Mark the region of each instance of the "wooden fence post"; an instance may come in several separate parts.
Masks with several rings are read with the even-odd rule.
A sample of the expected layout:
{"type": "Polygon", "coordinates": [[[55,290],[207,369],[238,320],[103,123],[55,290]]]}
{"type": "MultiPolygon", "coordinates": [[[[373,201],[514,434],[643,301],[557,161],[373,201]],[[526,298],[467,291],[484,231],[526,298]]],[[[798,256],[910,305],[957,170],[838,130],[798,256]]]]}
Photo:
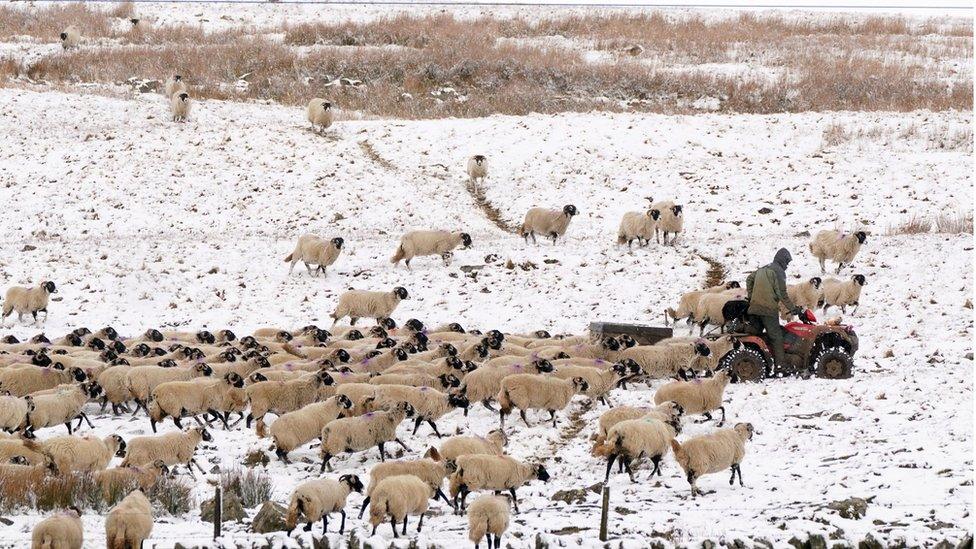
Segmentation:
{"type": "Polygon", "coordinates": [[[609,487],[605,486],[604,485],[602,493],[602,500],[601,513],[599,537],[600,541],[607,541],[608,537],[607,527],[610,495],[609,487]]]}
{"type": "Polygon", "coordinates": [[[214,540],[221,536],[222,506],[221,487],[219,483],[215,486],[214,507],[214,540]]]}

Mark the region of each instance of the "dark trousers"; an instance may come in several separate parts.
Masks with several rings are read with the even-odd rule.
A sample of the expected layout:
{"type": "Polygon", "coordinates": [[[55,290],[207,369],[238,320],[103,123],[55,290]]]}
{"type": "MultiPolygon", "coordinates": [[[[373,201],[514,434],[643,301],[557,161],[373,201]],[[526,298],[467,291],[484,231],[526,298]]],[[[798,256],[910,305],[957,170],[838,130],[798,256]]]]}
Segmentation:
{"type": "Polygon", "coordinates": [[[772,348],[775,364],[780,367],[785,367],[784,332],[777,315],[766,316],[750,315],[749,320],[758,334],[764,330],[768,335],[772,348]]]}

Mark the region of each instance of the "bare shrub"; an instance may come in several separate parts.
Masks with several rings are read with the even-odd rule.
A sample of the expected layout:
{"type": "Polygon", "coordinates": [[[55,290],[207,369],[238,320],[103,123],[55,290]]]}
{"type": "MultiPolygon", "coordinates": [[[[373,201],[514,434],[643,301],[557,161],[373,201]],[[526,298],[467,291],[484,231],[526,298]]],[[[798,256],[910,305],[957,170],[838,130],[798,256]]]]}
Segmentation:
{"type": "Polygon", "coordinates": [[[887,234],[892,235],[909,235],[933,233],[944,234],[974,234],[974,217],[972,212],[947,212],[936,215],[933,220],[914,216],[906,222],[897,226],[889,227],[887,234]]]}
{"type": "Polygon", "coordinates": [[[75,25],[85,37],[108,36],[111,32],[111,22],[105,12],[80,2],[78,3],[55,3],[38,5],[18,6],[0,6],[0,39],[7,39],[19,35],[28,35],[50,42],[58,42],[60,33],[69,25],[75,25]]]}
{"type": "Polygon", "coordinates": [[[270,477],[263,472],[250,468],[244,469],[234,469],[220,473],[220,480],[222,489],[233,493],[239,496],[244,507],[254,507],[270,499],[272,484],[270,477]]]}
{"type": "Polygon", "coordinates": [[[146,494],[156,509],[172,516],[180,516],[190,511],[194,504],[192,496],[193,485],[182,479],[164,476],[160,476],[146,494]]]}

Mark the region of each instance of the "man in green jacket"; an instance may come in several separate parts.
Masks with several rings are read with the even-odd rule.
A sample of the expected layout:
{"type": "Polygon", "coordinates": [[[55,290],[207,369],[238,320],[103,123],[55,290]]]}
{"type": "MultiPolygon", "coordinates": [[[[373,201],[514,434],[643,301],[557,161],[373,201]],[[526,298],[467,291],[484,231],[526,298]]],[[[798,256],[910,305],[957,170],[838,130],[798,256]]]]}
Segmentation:
{"type": "Polygon", "coordinates": [[[802,313],[802,309],[794,305],[787,294],[785,272],[792,258],[789,252],[785,248],[781,248],[775,255],[773,262],[757,270],[747,277],[747,286],[749,303],[748,314],[756,318],[768,334],[772,344],[774,357],[777,368],[782,368],[786,366],[784,359],[784,334],[779,322],[780,304],[793,314],[798,315],[802,313]]]}

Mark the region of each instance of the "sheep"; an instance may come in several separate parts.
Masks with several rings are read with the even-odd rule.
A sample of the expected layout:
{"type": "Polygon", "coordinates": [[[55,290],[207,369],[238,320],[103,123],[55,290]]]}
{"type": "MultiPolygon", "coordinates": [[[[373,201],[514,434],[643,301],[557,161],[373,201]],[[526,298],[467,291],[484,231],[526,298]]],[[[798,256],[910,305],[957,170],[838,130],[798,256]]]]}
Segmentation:
{"type": "Polygon", "coordinates": [[[479,182],[483,182],[487,175],[488,168],[486,156],[478,154],[471,157],[467,160],[466,170],[469,180],[472,184],[476,191],[479,182]]]}
{"type": "Polygon", "coordinates": [[[614,360],[621,350],[621,346],[620,342],[617,338],[609,337],[605,337],[598,343],[580,343],[572,345],[556,345],[549,347],[538,347],[534,349],[535,353],[539,355],[552,352],[565,352],[571,357],[599,359],[610,361],[614,360]]]}
{"type": "Polygon", "coordinates": [[[665,201],[652,204],[649,210],[653,218],[655,212],[659,213],[654,227],[655,239],[659,243],[658,237],[659,231],[663,234],[663,244],[668,246],[668,237],[669,233],[673,234],[671,245],[674,245],[679,233],[683,231],[683,206],[679,205],[675,205],[672,201],[665,201]]]}
{"type": "Polygon", "coordinates": [[[185,90],[174,94],[171,98],[170,107],[173,122],[183,122],[187,120],[190,113],[192,103],[189,95],[185,90]]]}
{"type": "Polygon", "coordinates": [[[344,509],[348,495],[352,492],[362,493],[364,486],[357,475],[346,474],[339,477],[337,481],[329,479],[318,479],[307,481],[297,486],[294,490],[291,497],[285,520],[287,529],[286,534],[290,536],[301,514],[305,519],[307,525],[302,529],[306,532],[311,531],[314,522],[321,518],[323,522],[323,534],[327,533],[328,523],[328,515],[334,512],[340,512],[342,518],[339,531],[341,535],[344,531],[346,513],[344,509]]]}
{"type": "Polygon", "coordinates": [[[376,292],[356,290],[349,290],[341,295],[335,311],[330,315],[334,320],[333,326],[342,317],[350,316],[350,325],[354,325],[359,318],[385,319],[390,317],[401,301],[409,298],[406,288],[396,286],[391,292],[376,292]]]}
{"type": "Polygon", "coordinates": [[[442,374],[438,376],[422,373],[386,374],[376,376],[369,379],[369,384],[374,385],[385,385],[436,388],[452,388],[460,386],[460,381],[452,374],[442,374]]]}
{"type": "Polygon", "coordinates": [[[461,380],[467,372],[467,365],[461,360],[455,356],[447,356],[447,357],[435,360],[432,362],[408,360],[400,363],[384,370],[384,374],[388,375],[393,374],[425,374],[435,376],[448,375],[453,375],[461,380]]]}
{"type": "Polygon", "coordinates": [[[96,383],[84,383],[80,385],[61,385],[54,393],[40,394],[34,394],[27,397],[28,405],[25,433],[32,433],[38,429],[62,424],[66,426],[69,435],[73,433],[71,421],[79,418],[79,428],[83,418],[89,425],[93,427],[87,416],[82,410],[83,406],[92,398],[96,398],[101,392],[101,387],[96,383]]]}
{"type": "Polygon", "coordinates": [[[516,489],[534,478],[546,482],[551,478],[542,464],[527,464],[508,456],[501,456],[481,454],[462,455],[457,458],[455,471],[450,478],[451,493],[455,495],[455,509],[459,512],[465,511],[465,501],[468,494],[473,491],[483,490],[508,491],[512,498],[515,512],[519,513],[516,489]],[[460,496],[460,503],[456,500],[460,496]]]}
{"type": "Polygon", "coordinates": [[[109,549],[134,549],[141,548],[143,543],[151,534],[153,527],[153,516],[151,504],[141,490],[132,491],[108,513],[105,523],[105,530],[106,544],[109,549]]]}
{"type": "Polygon", "coordinates": [[[37,523],[32,531],[31,542],[31,549],[82,549],[83,543],[83,529],[80,517],[81,513],[78,508],[71,506],[67,511],[53,515],[37,523]]]}
{"type": "Polygon", "coordinates": [[[535,234],[538,233],[546,237],[551,237],[554,245],[560,236],[564,235],[572,218],[578,214],[577,208],[572,204],[564,206],[561,210],[553,210],[542,208],[533,208],[528,210],[518,233],[527,241],[531,235],[533,244],[537,243],[535,234]]]}
{"type": "MultiPolygon", "coordinates": [[[[853,315],[858,310],[860,296],[862,289],[866,284],[866,277],[861,274],[854,274],[849,281],[843,282],[834,278],[828,278],[823,281],[824,304],[823,309],[825,314],[830,306],[839,306],[844,314],[848,305],[854,305],[853,315]]],[[[0,388],[4,385],[0,382],[0,388]]]]}
{"type": "Polygon", "coordinates": [[[87,471],[91,472],[104,469],[114,456],[123,457],[127,447],[125,441],[118,435],[113,434],[101,439],[88,435],[81,437],[70,435],[65,436],[53,437],[41,442],[36,442],[30,439],[26,439],[22,442],[27,449],[43,454],[53,462],[62,474],[71,471],[87,471]]]}
{"type": "Polygon", "coordinates": [[[690,381],[674,381],[664,385],[655,392],[654,399],[655,404],[659,405],[666,401],[672,401],[681,406],[685,414],[703,414],[706,420],[711,420],[711,410],[720,410],[723,418],[718,422],[718,426],[723,426],[725,419],[725,409],[722,404],[724,391],[730,380],[730,374],[724,370],[718,370],[712,378],[703,379],[697,379],[690,381]]]}
{"type": "Polygon", "coordinates": [[[87,378],[86,373],[75,367],[61,369],[54,367],[49,368],[30,365],[14,367],[0,368],[0,391],[7,391],[13,396],[20,397],[46,390],[74,381],[83,383],[87,378]]]}
{"type": "Polygon", "coordinates": [[[268,412],[272,412],[279,416],[287,412],[292,412],[317,401],[321,395],[322,387],[334,385],[333,379],[325,370],[318,373],[304,378],[281,382],[265,381],[248,386],[245,390],[249,402],[251,406],[251,412],[247,415],[246,426],[250,429],[251,419],[257,420],[256,430],[259,437],[265,437],[264,417],[268,412]]]}
{"type": "Polygon", "coordinates": [[[454,436],[444,440],[440,445],[438,453],[443,461],[456,461],[459,456],[473,454],[502,455],[509,439],[501,429],[492,429],[485,437],[477,436],[454,436]]]}
{"type": "Polygon", "coordinates": [[[128,407],[126,403],[132,400],[132,395],[127,386],[126,379],[130,366],[123,365],[110,367],[102,371],[96,378],[97,383],[102,387],[103,393],[103,408],[109,403],[111,403],[113,413],[118,415],[120,410],[128,411],[128,407]]]}
{"type": "Polygon", "coordinates": [[[366,508],[371,501],[371,497],[378,484],[386,478],[402,475],[412,475],[422,480],[431,488],[433,495],[442,499],[449,505],[453,504],[442,491],[441,486],[448,473],[445,463],[439,460],[435,450],[433,450],[434,457],[415,460],[403,460],[387,462],[374,465],[370,471],[370,482],[359,513],[359,518],[362,518],[366,508]]]}
{"type": "Polygon", "coordinates": [[[164,82],[164,89],[165,97],[172,98],[175,94],[189,91],[188,90],[183,77],[179,74],[173,74],[164,82]]]}
{"type": "Polygon", "coordinates": [[[94,479],[101,489],[106,499],[110,499],[113,494],[124,493],[134,488],[149,490],[161,476],[168,473],[169,469],[163,461],[158,459],[147,465],[134,465],[110,468],[94,473],[94,479]]]}
{"type": "Polygon", "coordinates": [[[16,456],[8,462],[4,462],[0,463],[0,486],[37,486],[51,475],[58,475],[56,467],[52,462],[46,461],[42,461],[37,464],[31,464],[22,456],[16,456]]]}
{"type": "Polygon", "coordinates": [[[336,386],[336,394],[346,396],[352,403],[352,407],[349,411],[348,416],[359,416],[364,414],[369,411],[365,404],[370,403],[375,396],[376,386],[368,383],[348,383],[336,386]]]}
{"type": "Polygon", "coordinates": [[[22,323],[24,314],[31,314],[36,326],[41,325],[37,314],[42,311],[46,322],[48,313],[47,309],[50,294],[57,293],[57,289],[55,283],[51,281],[45,281],[33,288],[18,286],[13,286],[6,291],[0,322],[16,311],[18,316],[18,321],[22,323]]]}
{"type": "Polygon", "coordinates": [[[402,348],[393,348],[386,352],[382,352],[375,350],[368,352],[363,358],[356,361],[354,368],[357,372],[362,373],[378,374],[385,371],[394,364],[408,360],[409,356],[407,352],[402,348]]]}
{"type": "Polygon", "coordinates": [[[50,460],[35,446],[28,448],[25,444],[25,439],[19,438],[0,438],[0,463],[5,463],[15,459],[23,459],[27,464],[36,465],[47,463],[50,460]]]}
{"type": "Polygon", "coordinates": [[[76,48],[80,46],[82,39],[80,30],[72,25],[65,28],[59,35],[62,47],[65,50],[76,48]]]}
{"type": "Polygon", "coordinates": [[[669,445],[678,432],[676,426],[653,417],[645,417],[620,421],[607,431],[607,444],[610,448],[604,483],[608,481],[612,465],[616,459],[620,459],[630,478],[631,482],[636,482],[633,471],[630,466],[633,460],[648,456],[653,463],[652,476],[656,473],[660,475],[660,462],[669,449],[669,445]]]}
{"type": "Polygon", "coordinates": [[[230,373],[234,373],[243,378],[260,369],[272,367],[269,361],[266,357],[259,355],[255,355],[245,359],[238,359],[231,352],[223,358],[232,357],[231,361],[212,365],[212,377],[223,377],[230,373]]]}
{"type": "Polygon", "coordinates": [[[159,384],[174,381],[184,381],[203,376],[211,376],[213,372],[212,367],[201,363],[188,368],[169,368],[158,366],[137,366],[130,368],[126,374],[126,386],[137,405],[136,412],[140,407],[148,413],[147,403],[152,393],[159,384]]]}
{"type": "Polygon", "coordinates": [[[635,363],[631,362],[631,364],[615,363],[608,369],[571,365],[564,365],[557,368],[553,374],[554,377],[565,380],[580,377],[586,381],[588,388],[582,393],[591,399],[598,400],[603,403],[609,405],[609,392],[629,375],[634,375],[640,373],[640,367],[635,363]]]}
{"type": "Polygon", "coordinates": [[[332,103],[322,98],[314,98],[308,102],[307,111],[307,118],[311,125],[312,131],[320,133],[331,126],[334,121],[334,112],[332,103]]]}
{"type": "Polygon", "coordinates": [[[749,302],[727,293],[705,294],[699,299],[694,316],[699,325],[700,335],[704,335],[704,328],[710,324],[718,326],[723,333],[726,324],[736,321],[742,321],[748,310],[749,302]]]}
{"type": "Polygon", "coordinates": [[[191,465],[196,465],[200,472],[206,474],[193,457],[196,449],[201,440],[209,442],[213,440],[208,430],[198,427],[194,427],[184,431],[172,432],[161,435],[133,437],[130,441],[121,466],[137,466],[154,463],[158,460],[169,467],[184,463],[192,475],[191,465]]]}
{"type": "Polygon", "coordinates": [[[488,549],[500,549],[501,535],[507,530],[509,522],[509,509],[511,501],[507,496],[484,495],[474,500],[468,510],[469,538],[475,545],[475,549],[479,547],[481,540],[486,537],[488,549]]]}
{"type": "Polygon", "coordinates": [[[683,408],[677,403],[670,401],[666,401],[654,407],[622,406],[615,407],[603,413],[599,418],[597,436],[595,442],[594,449],[598,448],[604,444],[608,430],[621,421],[646,417],[652,417],[676,426],[680,425],[680,419],[684,412],[683,408]]]}
{"type": "Polygon", "coordinates": [[[740,288],[739,282],[735,281],[730,281],[725,283],[710,287],[703,290],[699,290],[688,292],[682,295],[679,301],[677,308],[667,308],[665,312],[665,325],[668,324],[669,318],[676,322],[682,319],[687,319],[689,325],[693,320],[694,314],[697,308],[698,303],[701,297],[706,294],[720,293],[727,290],[740,288]]]}
{"type": "Polygon", "coordinates": [[[857,254],[862,244],[866,242],[867,233],[863,231],[857,231],[852,234],[848,234],[835,230],[825,230],[817,233],[809,245],[810,252],[818,258],[822,274],[826,270],[825,263],[828,259],[837,263],[835,274],[840,272],[841,268],[846,264],[850,264],[857,254]]]}
{"type": "Polygon", "coordinates": [[[531,427],[526,418],[526,411],[530,409],[539,409],[549,411],[554,428],[556,425],[556,410],[562,410],[568,405],[574,395],[578,393],[585,393],[590,385],[581,376],[565,380],[554,377],[548,377],[531,374],[514,374],[504,378],[501,383],[501,387],[497,397],[499,403],[500,423],[500,428],[504,428],[504,417],[510,413],[513,408],[519,408],[520,416],[527,427],[531,427]]]}
{"type": "Polygon", "coordinates": [[[331,458],[339,453],[365,450],[375,445],[379,451],[382,462],[386,459],[384,444],[389,441],[395,441],[407,451],[410,449],[396,436],[396,428],[405,418],[413,415],[413,409],[409,404],[402,402],[391,410],[366,413],[362,416],[336,419],[327,423],[320,433],[322,442],[320,450],[322,461],[320,472],[324,472],[331,458]]]}
{"type": "Polygon", "coordinates": [[[292,274],[295,265],[299,260],[304,263],[309,274],[313,276],[315,272],[321,271],[326,276],[326,268],[334,263],[338,257],[344,244],[344,239],[339,237],[327,240],[313,234],[305,234],[300,237],[293,252],[286,256],[284,261],[290,263],[289,274],[292,274]],[[314,273],[311,268],[312,263],[318,266],[314,273]]]}
{"type": "Polygon", "coordinates": [[[467,374],[464,378],[461,390],[471,402],[481,402],[488,409],[494,411],[488,401],[495,398],[501,388],[501,382],[507,376],[514,374],[520,374],[549,373],[553,371],[553,365],[546,359],[537,359],[510,366],[488,367],[481,367],[467,374]]]}
{"type": "Polygon", "coordinates": [[[398,537],[396,526],[398,521],[403,520],[403,534],[406,535],[407,515],[412,514],[419,514],[420,518],[417,530],[421,531],[424,515],[428,508],[432,491],[430,487],[418,477],[411,475],[399,475],[386,478],[379,482],[373,492],[370,507],[370,524],[374,525],[371,535],[375,535],[378,526],[386,516],[390,517],[394,538],[398,537]]]}
{"type": "Polygon", "coordinates": [[[0,396],[0,430],[10,432],[14,432],[26,428],[26,424],[28,412],[28,401],[21,397],[9,396],[0,396]]]}
{"type": "Polygon", "coordinates": [[[147,32],[150,28],[149,21],[139,18],[130,18],[129,22],[131,25],[131,31],[137,33],[142,33],[147,32]]]}
{"type": "Polygon", "coordinates": [[[427,422],[437,437],[442,437],[437,428],[436,421],[452,410],[459,408],[466,409],[469,404],[467,397],[460,393],[452,393],[446,394],[428,387],[416,387],[396,385],[382,385],[375,390],[375,403],[381,408],[391,408],[399,402],[406,402],[412,406],[415,414],[413,435],[415,435],[422,422],[427,422]]]}
{"type": "Polygon", "coordinates": [[[649,210],[646,212],[626,212],[623,216],[618,231],[617,242],[619,246],[627,242],[628,248],[630,248],[634,239],[638,240],[639,246],[645,246],[654,232],[657,220],[660,216],[660,212],[649,210]]]}
{"type": "Polygon", "coordinates": [[[730,486],[734,484],[736,472],[738,472],[740,486],[744,486],[741,471],[741,462],[745,454],[745,442],[752,439],[754,431],[751,423],[738,423],[731,429],[722,429],[709,434],[692,438],[682,443],[672,439],[671,444],[676,460],[685,472],[691,487],[693,498],[696,494],[703,494],[697,486],[697,479],[704,475],[714,473],[731,468],[732,476],[729,482],[730,486]]]}
{"type": "MultiPolygon", "coordinates": [[[[808,309],[812,310],[818,307],[823,296],[822,281],[822,277],[813,277],[808,280],[795,284],[787,285],[787,293],[790,299],[795,305],[804,309],[808,309]]],[[[793,315],[782,305],[780,305],[780,315],[783,320],[789,320],[793,315]]]]}
{"type": "Polygon", "coordinates": [[[396,251],[390,260],[395,266],[403,259],[406,266],[410,270],[410,261],[416,256],[439,255],[447,267],[453,255],[452,250],[460,246],[466,249],[472,245],[472,240],[469,233],[432,230],[430,231],[410,231],[403,235],[396,251]]]}
{"type": "Polygon", "coordinates": [[[230,412],[242,410],[246,402],[243,379],[235,373],[231,372],[220,378],[214,379],[199,379],[188,381],[177,381],[162,383],[153,390],[148,412],[153,433],[157,432],[156,424],[166,417],[172,417],[174,424],[182,430],[181,416],[194,416],[208,412],[221,419],[225,429],[229,429],[227,418],[230,412]]]}
{"type": "Polygon", "coordinates": [[[335,395],[322,402],[311,404],[293,412],[286,413],[280,416],[270,427],[270,435],[274,443],[274,450],[277,457],[286,464],[290,463],[287,454],[296,448],[320,436],[324,427],[331,421],[340,417],[352,407],[352,401],[346,395],[335,395]]]}

